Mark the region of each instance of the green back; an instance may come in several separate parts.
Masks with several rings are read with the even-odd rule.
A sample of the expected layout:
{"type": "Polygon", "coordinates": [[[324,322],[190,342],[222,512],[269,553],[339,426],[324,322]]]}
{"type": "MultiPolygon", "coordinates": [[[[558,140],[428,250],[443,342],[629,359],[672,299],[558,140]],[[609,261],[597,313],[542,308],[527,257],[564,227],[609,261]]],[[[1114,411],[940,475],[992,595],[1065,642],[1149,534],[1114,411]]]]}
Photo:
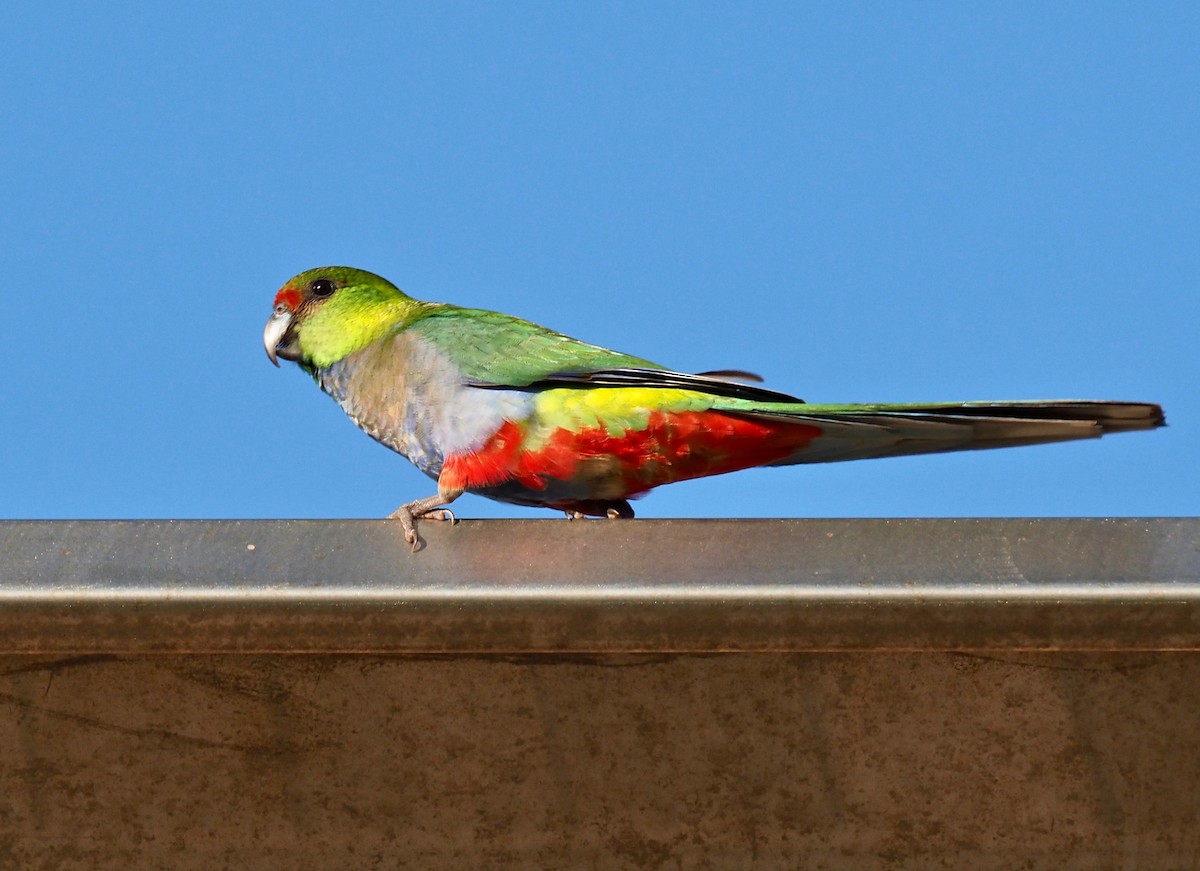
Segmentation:
{"type": "Polygon", "coordinates": [[[626,367],[661,369],[665,368],[646,360],[582,342],[527,321],[497,312],[442,305],[430,307],[407,327],[446,353],[466,379],[498,385],[524,386],[558,373],[577,373],[626,367]]]}

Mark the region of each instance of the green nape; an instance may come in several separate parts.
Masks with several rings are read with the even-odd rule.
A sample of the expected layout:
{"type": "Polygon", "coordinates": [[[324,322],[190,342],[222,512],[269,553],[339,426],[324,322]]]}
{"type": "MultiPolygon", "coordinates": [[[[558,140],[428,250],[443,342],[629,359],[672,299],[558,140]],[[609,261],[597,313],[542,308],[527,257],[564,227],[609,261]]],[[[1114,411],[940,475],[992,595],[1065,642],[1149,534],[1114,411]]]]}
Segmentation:
{"type": "Polygon", "coordinates": [[[413,299],[386,280],[366,271],[345,267],[328,267],[305,271],[288,282],[302,289],[318,278],[332,279],[340,287],[335,294],[306,310],[297,328],[298,344],[303,355],[302,364],[306,368],[324,368],[369,345],[390,333],[405,328],[414,321],[444,306],[413,299]]]}

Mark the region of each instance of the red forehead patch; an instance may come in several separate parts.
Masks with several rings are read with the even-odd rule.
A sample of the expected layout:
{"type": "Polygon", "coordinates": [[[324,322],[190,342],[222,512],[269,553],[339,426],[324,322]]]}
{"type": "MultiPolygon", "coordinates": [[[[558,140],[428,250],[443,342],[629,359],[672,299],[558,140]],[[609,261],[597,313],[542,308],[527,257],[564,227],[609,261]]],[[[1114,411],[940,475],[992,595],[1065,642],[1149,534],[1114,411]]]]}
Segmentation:
{"type": "Polygon", "coordinates": [[[274,304],[277,308],[282,302],[290,311],[295,311],[301,302],[301,293],[295,288],[289,284],[280,289],[275,298],[274,304]]]}

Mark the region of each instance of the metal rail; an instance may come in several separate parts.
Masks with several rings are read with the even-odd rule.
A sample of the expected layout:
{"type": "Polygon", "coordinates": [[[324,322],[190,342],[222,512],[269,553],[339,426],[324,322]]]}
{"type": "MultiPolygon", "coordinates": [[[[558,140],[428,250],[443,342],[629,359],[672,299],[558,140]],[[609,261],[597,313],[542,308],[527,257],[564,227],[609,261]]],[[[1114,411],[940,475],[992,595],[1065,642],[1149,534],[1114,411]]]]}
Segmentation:
{"type": "Polygon", "coordinates": [[[633,522],[475,521],[421,524],[426,548],[411,554],[394,524],[383,521],[12,521],[0,523],[0,653],[346,652],[351,653],[568,653],[872,650],[1200,650],[1200,519],[970,519],[966,520],[641,520],[633,522]]]}

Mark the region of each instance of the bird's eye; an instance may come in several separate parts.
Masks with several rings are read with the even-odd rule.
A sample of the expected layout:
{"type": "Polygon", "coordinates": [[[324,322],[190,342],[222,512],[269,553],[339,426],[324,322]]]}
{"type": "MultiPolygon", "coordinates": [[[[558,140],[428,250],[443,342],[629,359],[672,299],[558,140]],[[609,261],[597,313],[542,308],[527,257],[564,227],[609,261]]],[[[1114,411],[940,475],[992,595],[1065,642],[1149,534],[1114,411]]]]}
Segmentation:
{"type": "Polygon", "coordinates": [[[310,285],[310,291],[313,296],[319,298],[323,298],[332,295],[335,289],[333,282],[327,279],[316,279],[310,285]]]}

